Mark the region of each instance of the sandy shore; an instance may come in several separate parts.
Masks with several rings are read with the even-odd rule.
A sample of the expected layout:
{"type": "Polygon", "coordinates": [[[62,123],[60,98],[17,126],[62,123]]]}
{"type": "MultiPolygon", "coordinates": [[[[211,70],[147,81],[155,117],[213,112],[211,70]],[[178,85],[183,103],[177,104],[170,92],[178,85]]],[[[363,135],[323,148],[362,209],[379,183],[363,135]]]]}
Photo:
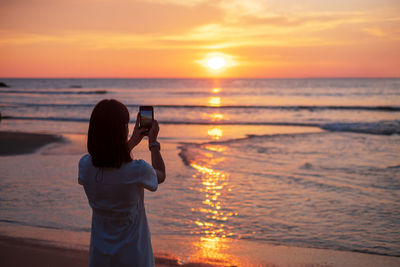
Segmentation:
{"type": "Polygon", "coordinates": [[[62,137],[56,135],[46,134],[29,133],[15,132],[0,132],[0,155],[2,156],[23,154],[32,153],[43,146],[53,142],[58,142],[62,140],[62,137]]]}
{"type": "MultiPolygon", "coordinates": [[[[0,235],[0,256],[2,260],[2,266],[13,267],[27,266],[34,267],[50,266],[65,267],[73,266],[80,267],[88,267],[89,255],[88,250],[81,250],[55,246],[33,239],[17,238],[0,235]]],[[[296,248],[273,246],[265,246],[265,256],[269,258],[268,262],[252,265],[251,266],[262,266],[268,267],[289,266],[356,266],[399,266],[400,262],[400,258],[349,252],[332,251],[302,248],[296,248]]],[[[192,267],[206,267],[215,266],[208,264],[195,262],[180,264],[178,260],[156,255],[155,261],[157,267],[171,267],[175,266],[192,267]]],[[[218,264],[216,266],[232,266],[232,265],[218,264]]],[[[244,266],[249,266],[244,262],[244,266]]]]}
{"type": "Polygon", "coordinates": [[[73,266],[79,267],[88,266],[88,251],[84,251],[62,248],[47,246],[27,240],[0,236],[0,256],[2,260],[2,266],[14,267],[21,266],[29,266],[33,267],[52,266],[64,267],[73,266]]]}
{"type": "MultiPolygon", "coordinates": [[[[0,235],[0,255],[2,266],[13,267],[20,267],[24,266],[37,267],[49,266],[66,267],[87,267],[89,262],[89,252],[86,250],[82,250],[53,246],[38,241],[38,240],[18,238],[14,238],[0,235]]],[[[195,267],[197,266],[202,267],[206,267],[211,265],[190,263],[181,265],[177,260],[160,257],[155,257],[156,267],[190,266],[195,267]]]]}

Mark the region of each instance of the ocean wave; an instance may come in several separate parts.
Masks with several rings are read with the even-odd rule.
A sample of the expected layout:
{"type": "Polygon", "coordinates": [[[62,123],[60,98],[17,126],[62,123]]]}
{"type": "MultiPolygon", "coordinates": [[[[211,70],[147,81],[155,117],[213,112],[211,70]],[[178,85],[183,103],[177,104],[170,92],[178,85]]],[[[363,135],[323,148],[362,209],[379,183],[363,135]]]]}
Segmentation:
{"type": "Polygon", "coordinates": [[[49,225],[32,223],[24,221],[15,220],[5,219],[0,219],[0,223],[7,223],[20,225],[24,226],[28,226],[41,228],[50,229],[63,230],[67,230],[79,232],[90,232],[90,228],[86,227],[76,227],[64,225],[49,225]]]}
{"type": "Polygon", "coordinates": [[[385,167],[388,169],[400,169],[400,164],[396,165],[390,166],[385,167]]]}
{"type": "MultiPolygon", "coordinates": [[[[328,128],[332,131],[336,131],[360,133],[384,135],[400,134],[400,121],[379,121],[381,122],[369,123],[342,123],[328,124],[320,126],[320,128],[328,128]]],[[[199,155],[198,151],[195,149],[202,149],[203,146],[211,144],[214,145],[225,145],[232,144],[240,142],[245,142],[257,138],[274,138],[278,136],[290,136],[309,135],[322,134],[320,133],[293,133],[287,134],[283,133],[281,134],[251,135],[247,135],[246,137],[229,139],[223,140],[217,140],[201,143],[184,143],[183,141],[179,147],[180,151],[179,155],[185,165],[189,166],[193,159],[193,157],[199,155]],[[192,153],[194,148],[197,153],[192,153]]],[[[313,165],[307,162],[300,166],[301,169],[312,169],[313,165]]],[[[391,166],[387,166],[386,169],[396,169],[400,168],[400,165],[395,165],[391,166]]]]}
{"type": "Polygon", "coordinates": [[[14,120],[30,120],[49,121],[59,121],[78,122],[89,122],[89,118],[74,118],[56,117],[41,117],[15,116],[9,116],[5,115],[7,116],[2,116],[1,119],[14,120]]]}
{"type": "MultiPolygon", "coordinates": [[[[400,106],[334,106],[328,105],[324,106],[312,105],[290,105],[286,106],[280,105],[258,105],[254,106],[246,105],[227,105],[219,106],[197,105],[171,105],[155,104],[151,106],[156,108],[175,109],[213,109],[211,110],[220,109],[260,109],[281,110],[298,111],[302,110],[311,111],[340,110],[349,111],[367,111],[390,112],[400,112],[400,106]]],[[[65,104],[43,103],[39,104],[31,103],[14,103],[12,104],[20,106],[55,107],[94,107],[96,104],[65,104]]],[[[58,94],[105,94],[109,91],[101,90],[96,91],[61,91],[41,92],[31,91],[32,93],[43,94],[51,93],[58,94]]],[[[127,104],[126,106],[130,108],[135,108],[140,106],[143,104],[127,104]]],[[[24,93],[28,91],[18,91],[20,93],[24,93]]],[[[0,94],[1,93],[7,92],[0,90],[0,94]]]]}
{"type": "Polygon", "coordinates": [[[345,132],[364,133],[368,134],[387,135],[400,134],[400,121],[395,120],[393,121],[382,121],[376,122],[354,123],[332,123],[321,125],[320,128],[325,130],[337,132],[345,132]]]}
{"type": "MultiPolygon", "coordinates": [[[[378,162],[376,166],[377,171],[371,172],[368,165],[360,163],[370,161],[369,156],[352,162],[358,144],[364,145],[364,139],[348,134],[338,135],[334,133],[309,133],[293,134],[254,135],[239,139],[198,143],[187,143],[180,146],[180,156],[184,164],[190,166],[194,164],[210,168],[216,172],[227,173],[231,176],[229,182],[233,188],[245,190],[246,209],[241,209],[240,216],[227,220],[226,224],[240,225],[251,220],[250,227],[244,227],[239,230],[241,239],[264,241],[281,245],[290,243],[300,247],[312,247],[386,255],[399,256],[399,252],[390,247],[396,240],[388,241],[385,236],[395,229],[395,224],[390,224],[391,215],[396,206],[395,202],[389,202],[390,197],[373,206],[369,205],[370,199],[378,199],[380,194],[390,194],[398,183],[392,181],[396,170],[387,170],[378,162]],[[314,233],[321,234],[313,225],[320,224],[329,229],[339,221],[342,227],[341,232],[351,236],[355,224],[347,223],[348,218],[360,217],[367,211],[372,213],[362,219],[368,221],[368,227],[362,228],[359,232],[370,231],[375,228],[368,218],[378,218],[383,201],[394,204],[387,205],[382,213],[389,218],[385,230],[367,242],[358,242],[362,239],[344,240],[337,233],[325,232],[316,238],[314,233]],[[289,208],[285,196],[295,197],[292,192],[302,192],[298,202],[308,207],[300,213],[294,208],[289,208]],[[307,215],[308,224],[296,224],[287,219],[309,211],[309,207],[311,211],[307,215]],[[331,155],[337,155],[337,149],[347,144],[355,145],[340,151],[341,161],[332,160],[331,155]],[[347,199],[353,199],[359,197],[361,202],[355,206],[346,205],[347,199]],[[256,211],[261,199],[265,200],[263,207],[267,207],[264,212],[256,211]],[[257,155],[257,148],[269,149],[268,155],[257,155]],[[325,196],[324,200],[309,198],[312,193],[325,196]],[[262,217],[254,218],[254,213],[268,214],[264,222],[262,217]],[[281,213],[275,209],[276,206],[283,207],[285,211],[281,213]],[[380,178],[365,182],[365,177],[380,178]],[[321,216],[329,218],[321,223],[321,216]],[[324,170],[325,165],[333,168],[330,170],[324,170]],[[347,196],[338,200],[337,196],[347,196]],[[288,191],[280,191],[280,187],[288,191]],[[264,198],[264,190],[268,196],[264,198]],[[258,201],[250,202],[252,198],[258,201]]],[[[369,146],[374,147],[382,145],[381,141],[371,136],[369,146]]],[[[215,183],[219,180],[206,173],[203,179],[215,183]]],[[[389,167],[398,168],[398,162],[395,163],[389,167]]],[[[198,172],[194,177],[198,178],[202,172],[198,172]]],[[[244,200],[238,193],[238,201],[244,200]]]]}
{"type": "MultiPolygon", "coordinates": [[[[159,124],[178,125],[250,125],[261,126],[265,125],[278,126],[293,126],[314,127],[318,127],[318,124],[308,123],[274,122],[232,122],[228,121],[224,122],[198,121],[168,121],[158,120],[159,124]]],[[[17,120],[30,120],[53,121],[61,121],[82,122],[89,122],[90,118],[82,118],[60,117],[40,117],[18,116],[10,116],[4,115],[6,116],[2,116],[2,119],[17,120]]],[[[132,120],[130,121],[133,123],[136,121],[132,120]]]]}
{"type": "MultiPolygon", "coordinates": [[[[277,105],[257,105],[253,106],[245,105],[231,105],[219,106],[197,105],[154,105],[154,107],[165,108],[191,108],[196,109],[194,108],[211,109],[260,109],[283,110],[292,110],[296,111],[301,110],[315,111],[332,110],[343,110],[358,111],[362,110],[367,111],[397,112],[400,111],[400,106],[336,106],[328,105],[324,106],[312,105],[296,105],[290,106],[292,105],[287,106],[277,105]]],[[[139,105],[127,105],[135,107],[139,105]]]]}
{"type": "MultiPolygon", "coordinates": [[[[400,120],[370,122],[348,123],[339,122],[335,123],[320,124],[314,123],[279,122],[252,122],[230,121],[217,122],[205,121],[168,121],[159,120],[159,124],[176,125],[235,125],[271,126],[283,126],[306,127],[317,127],[324,130],[334,132],[348,132],[381,135],[387,135],[400,134],[400,120]]],[[[89,122],[89,118],[54,117],[40,117],[18,116],[10,116],[4,115],[1,119],[16,120],[29,120],[52,121],[86,122],[89,122]]],[[[132,120],[130,121],[133,123],[136,121],[132,120]]],[[[255,136],[247,136],[251,138],[255,136]]]]}
{"type": "Polygon", "coordinates": [[[53,95],[75,95],[75,94],[80,95],[84,95],[101,94],[105,94],[109,92],[106,90],[85,91],[73,91],[75,90],[67,91],[43,91],[23,90],[0,90],[0,93],[7,94],[34,94],[53,95]]]}

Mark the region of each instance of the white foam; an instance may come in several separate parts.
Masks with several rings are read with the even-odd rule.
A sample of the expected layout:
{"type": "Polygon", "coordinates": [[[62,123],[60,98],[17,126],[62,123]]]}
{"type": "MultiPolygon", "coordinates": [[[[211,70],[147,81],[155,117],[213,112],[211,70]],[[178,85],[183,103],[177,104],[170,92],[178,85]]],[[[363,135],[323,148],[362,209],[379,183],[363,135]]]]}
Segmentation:
{"type": "Polygon", "coordinates": [[[400,134],[400,121],[395,120],[393,121],[381,121],[377,122],[355,123],[333,123],[321,125],[320,127],[325,130],[331,131],[350,132],[361,133],[374,134],[385,135],[400,134]]]}

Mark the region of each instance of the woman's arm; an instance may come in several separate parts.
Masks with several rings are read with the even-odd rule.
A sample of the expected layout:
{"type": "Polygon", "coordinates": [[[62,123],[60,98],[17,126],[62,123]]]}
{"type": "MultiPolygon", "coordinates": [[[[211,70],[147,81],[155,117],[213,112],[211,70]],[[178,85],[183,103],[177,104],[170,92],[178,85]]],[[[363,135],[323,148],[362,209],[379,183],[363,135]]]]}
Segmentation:
{"type": "Polygon", "coordinates": [[[160,151],[160,146],[156,144],[158,143],[157,138],[159,130],[159,126],[157,120],[154,120],[152,126],[152,127],[149,132],[149,148],[151,152],[151,156],[152,164],[153,167],[156,171],[158,182],[159,184],[164,182],[166,177],[165,169],[165,165],[162,157],[160,151]]]}
{"type": "Polygon", "coordinates": [[[159,184],[164,182],[166,177],[165,171],[165,167],[163,159],[160,152],[160,148],[155,146],[154,146],[150,149],[151,151],[151,153],[152,165],[156,172],[158,181],[159,184]]]}
{"type": "Polygon", "coordinates": [[[135,124],[131,138],[128,141],[128,147],[130,152],[135,146],[136,146],[140,143],[144,136],[143,133],[146,130],[144,129],[140,129],[139,126],[139,119],[140,113],[138,113],[137,116],[135,124]]]}

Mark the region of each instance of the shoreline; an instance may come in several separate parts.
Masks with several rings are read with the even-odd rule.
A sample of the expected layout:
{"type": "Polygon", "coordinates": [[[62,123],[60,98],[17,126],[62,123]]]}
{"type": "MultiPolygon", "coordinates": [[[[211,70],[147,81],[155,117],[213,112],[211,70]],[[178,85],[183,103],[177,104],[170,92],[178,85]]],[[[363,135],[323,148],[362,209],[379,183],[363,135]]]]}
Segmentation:
{"type": "MultiPolygon", "coordinates": [[[[155,266],[160,267],[176,267],[180,266],[185,267],[238,266],[263,266],[267,267],[290,266],[350,266],[354,267],[393,266],[399,266],[400,262],[400,257],[386,256],[354,252],[349,252],[329,250],[305,248],[265,245],[263,247],[266,260],[259,262],[255,262],[250,255],[240,260],[228,261],[224,259],[210,259],[206,260],[199,257],[193,257],[182,262],[179,257],[175,257],[168,253],[159,253],[155,250],[155,266]],[[252,260],[252,262],[245,261],[252,260]]],[[[54,245],[35,239],[16,237],[11,237],[6,235],[0,234],[0,256],[4,265],[9,267],[30,266],[34,267],[51,266],[67,267],[72,266],[79,267],[88,266],[89,260],[89,250],[84,248],[77,249],[54,245]]],[[[236,259],[245,255],[234,255],[236,259]]],[[[212,258],[213,251],[209,254],[212,258]]],[[[175,241],[172,238],[171,243],[175,241]]]]}
{"type": "MultiPolygon", "coordinates": [[[[342,251],[318,248],[294,247],[283,245],[273,245],[266,242],[238,239],[229,239],[221,240],[204,235],[164,235],[152,234],[153,249],[157,266],[252,266],[367,266],[400,266],[400,257],[375,254],[353,251],[342,251]]],[[[90,233],[81,231],[60,230],[49,228],[40,228],[35,226],[19,225],[14,223],[0,222],[0,253],[6,266],[88,266],[88,246],[90,233]]],[[[36,147],[31,153],[39,151],[40,157],[47,154],[51,149],[53,154],[59,150],[73,152],[73,155],[79,153],[83,139],[79,136],[72,140],[69,135],[34,134],[19,132],[2,132],[8,134],[9,138],[25,138],[33,141],[32,136],[40,136],[48,141],[36,147]],[[61,142],[67,139],[68,147],[60,146],[42,148],[50,143],[61,142]]],[[[143,146],[143,150],[137,151],[137,156],[141,156],[142,151],[148,152],[147,147],[143,146]]],[[[24,146],[22,142],[15,141],[14,148],[24,146]]],[[[175,159],[180,165],[181,161],[176,155],[175,159]]],[[[169,146],[164,146],[164,151],[168,151],[169,146]]],[[[15,161],[20,159],[9,155],[15,161]]],[[[32,158],[30,155],[21,158],[32,158]]],[[[4,138],[0,137],[0,144],[4,138]]]]}
{"type": "Polygon", "coordinates": [[[38,150],[48,144],[57,142],[61,142],[63,139],[61,136],[53,134],[33,133],[22,132],[0,131],[0,156],[9,156],[27,154],[35,153],[38,150]]]}
{"type": "MultiPolygon", "coordinates": [[[[198,236],[156,235],[151,235],[156,266],[160,267],[187,266],[195,267],[224,266],[245,266],[249,267],[260,266],[272,267],[287,266],[332,266],[349,267],[400,266],[400,257],[355,252],[313,248],[295,247],[280,245],[273,245],[263,242],[244,240],[216,239],[198,236]]],[[[22,266],[78,266],[88,266],[89,256],[89,232],[75,232],[53,229],[45,229],[36,227],[19,225],[1,222],[0,227],[0,255],[6,265],[11,267],[22,266]]]]}
{"type": "Polygon", "coordinates": [[[83,266],[88,266],[88,251],[78,250],[67,248],[63,248],[42,244],[29,239],[15,238],[0,235],[0,256],[4,265],[9,267],[28,266],[36,267],[45,266],[57,266],[61,267],[76,266],[78,267],[83,266]]]}
{"type": "MultiPolygon", "coordinates": [[[[33,239],[16,238],[0,235],[0,256],[4,265],[10,267],[28,266],[35,267],[50,266],[67,267],[71,266],[80,267],[88,266],[89,262],[89,251],[82,249],[75,249],[49,245],[33,239]]],[[[180,265],[177,260],[160,257],[155,257],[156,266],[161,267],[186,266],[184,265],[180,265]]],[[[209,266],[207,265],[197,265],[191,263],[190,266],[209,266]]]]}

